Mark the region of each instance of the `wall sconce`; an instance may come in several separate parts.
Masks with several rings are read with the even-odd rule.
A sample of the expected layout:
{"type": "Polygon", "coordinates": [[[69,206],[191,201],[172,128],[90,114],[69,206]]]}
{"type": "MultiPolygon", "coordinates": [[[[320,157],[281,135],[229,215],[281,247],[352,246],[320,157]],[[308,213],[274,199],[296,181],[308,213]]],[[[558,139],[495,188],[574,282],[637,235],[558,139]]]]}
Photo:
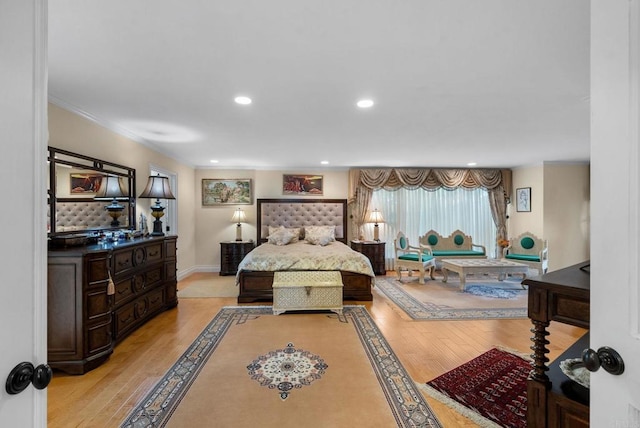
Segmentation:
{"type": "Polygon", "coordinates": [[[378,223],[380,223],[384,222],[381,212],[377,210],[379,209],[375,209],[370,213],[368,222],[370,223],[374,223],[374,241],[378,242],[380,241],[379,236],[379,228],[378,223]]]}
{"type": "Polygon", "coordinates": [[[111,226],[116,227],[120,225],[118,218],[121,216],[125,206],[119,204],[117,198],[128,198],[129,194],[121,178],[116,176],[106,176],[101,180],[100,187],[94,199],[97,200],[107,200],[112,199],[111,204],[105,206],[105,208],[112,219],[111,226]]]}
{"type": "Polygon", "coordinates": [[[151,205],[152,215],[155,219],[153,229],[152,236],[164,236],[162,229],[162,223],[160,219],[164,214],[164,207],[160,204],[160,199],[175,199],[175,198],[170,189],[168,177],[162,177],[158,174],[157,176],[149,176],[147,185],[143,192],[139,196],[139,198],[146,198],[151,199],[156,198],[155,204],[151,205]]]}
{"type": "Polygon", "coordinates": [[[246,222],[246,217],[245,212],[241,209],[239,208],[235,210],[231,220],[232,222],[237,223],[236,232],[236,241],[242,241],[242,233],[241,224],[242,222],[246,222]]]}

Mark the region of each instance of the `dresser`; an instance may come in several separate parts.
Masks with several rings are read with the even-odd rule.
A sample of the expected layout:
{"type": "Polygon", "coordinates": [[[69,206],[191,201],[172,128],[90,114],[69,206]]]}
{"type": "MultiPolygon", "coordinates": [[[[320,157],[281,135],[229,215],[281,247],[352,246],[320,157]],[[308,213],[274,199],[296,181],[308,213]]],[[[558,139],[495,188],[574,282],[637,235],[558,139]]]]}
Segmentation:
{"type": "Polygon", "coordinates": [[[176,248],[177,236],[143,238],[104,244],[48,250],[48,362],[51,367],[72,374],[82,374],[100,365],[108,358],[116,344],[157,314],[177,305],[176,248]]]}
{"type": "Polygon", "coordinates": [[[528,297],[528,314],[533,324],[532,332],[533,368],[527,382],[528,411],[527,416],[527,426],[531,428],[542,427],[589,427],[589,390],[570,380],[559,368],[559,362],[567,359],[580,358],[583,350],[589,348],[588,332],[551,364],[547,365],[548,343],[548,328],[551,321],[564,323],[588,329],[590,309],[590,279],[587,267],[589,263],[586,262],[524,280],[523,285],[529,286],[528,297]]]}
{"type": "Polygon", "coordinates": [[[385,256],[385,242],[375,241],[351,241],[351,248],[365,255],[370,260],[373,270],[376,275],[386,275],[385,256]]]}
{"type": "Polygon", "coordinates": [[[234,275],[237,273],[238,265],[247,254],[255,248],[255,245],[253,241],[229,241],[220,243],[221,256],[220,275],[234,275]]]}

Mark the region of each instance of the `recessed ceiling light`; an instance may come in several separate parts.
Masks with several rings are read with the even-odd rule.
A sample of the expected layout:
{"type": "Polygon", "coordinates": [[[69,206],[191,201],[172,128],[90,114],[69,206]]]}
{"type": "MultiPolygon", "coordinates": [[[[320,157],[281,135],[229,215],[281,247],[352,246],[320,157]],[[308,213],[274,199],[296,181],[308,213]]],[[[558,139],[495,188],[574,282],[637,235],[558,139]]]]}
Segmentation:
{"type": "Polygon", "coordinates": [[[243,105],[248,105],[252,103],[252,102],[251,98],[244,96],[238,96],[233,100],[237,103],[243,105]]]}
{"type": "Polygon", "coordinates": [[[475,166],[478,164],[475,162],[471,162],[467,163],[467,166],[475,166]]]}
{"type": "Polygon", "coordinates": [[[320,162],[322,165],[328,165],[329,163],[329,161],[324,160],[320,162]]]}
{"type": "Polygon", "coordinates": [[[357,106],[360,108],[369,108],[373,106],[374,104],[373,100],[369,99],[362,99],[357,102],[357,106]]]}
{"type": "Polygon", "coordinates": [[[211,162],[209,163],[218,163],[219,161],[215,159],[213,159],[209,161],[211,162]]]}

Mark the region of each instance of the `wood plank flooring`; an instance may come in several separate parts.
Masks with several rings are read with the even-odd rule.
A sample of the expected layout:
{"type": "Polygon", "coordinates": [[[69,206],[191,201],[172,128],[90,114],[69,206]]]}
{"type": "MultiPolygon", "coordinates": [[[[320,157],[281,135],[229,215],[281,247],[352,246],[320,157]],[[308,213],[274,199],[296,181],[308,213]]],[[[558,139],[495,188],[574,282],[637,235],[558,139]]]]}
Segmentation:
{"type": "MultiPolygon", "coordinates": [[[[180,300],[178,307],[157,316],[116,346],[113,354],[105,364],[82,376],[72,376],[56,371],[48,390],[48,428],[90,427],[117,427],[148,390],[154,385],[223,306],[237,305],[235,298],[186,298],[180,300]]],[[[370,302],[347,302],[365,305],[411,377],[418,382],[425,382],[468,361],[496,345],[529,354],[531,322],[527,319],[511,320],[450,321],[409,321],[401,318],[391,303],[374,289],[374,300],[370,302]]],[[[550,360],[554,359],[586,331],[585,330],[553,322],[550,328],[550,360]]],[[[430,397],[425,397],[444,427],[477,427],[474,423],[430,397]]],[[[196,273],[178,283],[179,290],[185,288],[194,280],[209,277],[213,280],[220,277],[214,273],[196,273]]],[[[309,428],[314,426],[312,422],[304,425],[309,428]]]]}

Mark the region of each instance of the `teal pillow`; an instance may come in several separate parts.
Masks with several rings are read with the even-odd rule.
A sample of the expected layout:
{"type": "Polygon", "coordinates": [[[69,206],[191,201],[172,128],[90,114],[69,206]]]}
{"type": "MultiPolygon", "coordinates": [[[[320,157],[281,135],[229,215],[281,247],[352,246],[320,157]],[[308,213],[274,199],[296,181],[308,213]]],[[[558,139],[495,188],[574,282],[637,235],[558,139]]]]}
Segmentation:
{"type": "Polygon", "coordinates": [[[459,246],[463,244],[464,242],[464,237],[461,235],[459,234],[454,237],[454,243],[459,246]]]}
{"type": "Polygon", "coordinates": [[[429,245],[437,245],[438,241],[438,237],[435,235],[429,235],[427,240],[429,245]]]}
{"type": "Polygon", "coordinates": [[[535,241],[530,237],[525,237],[523,238],[522,238],[520,243],[523,249],[530,249],[534,247],[535,243],[535,241]]]}
{"type": "Polygon", "coordinates": [[[403,236],[401,236],[399,241],[400,245],[400,248],[406,248],[407,244],[406,242],[406,238],[403,236]]]}

